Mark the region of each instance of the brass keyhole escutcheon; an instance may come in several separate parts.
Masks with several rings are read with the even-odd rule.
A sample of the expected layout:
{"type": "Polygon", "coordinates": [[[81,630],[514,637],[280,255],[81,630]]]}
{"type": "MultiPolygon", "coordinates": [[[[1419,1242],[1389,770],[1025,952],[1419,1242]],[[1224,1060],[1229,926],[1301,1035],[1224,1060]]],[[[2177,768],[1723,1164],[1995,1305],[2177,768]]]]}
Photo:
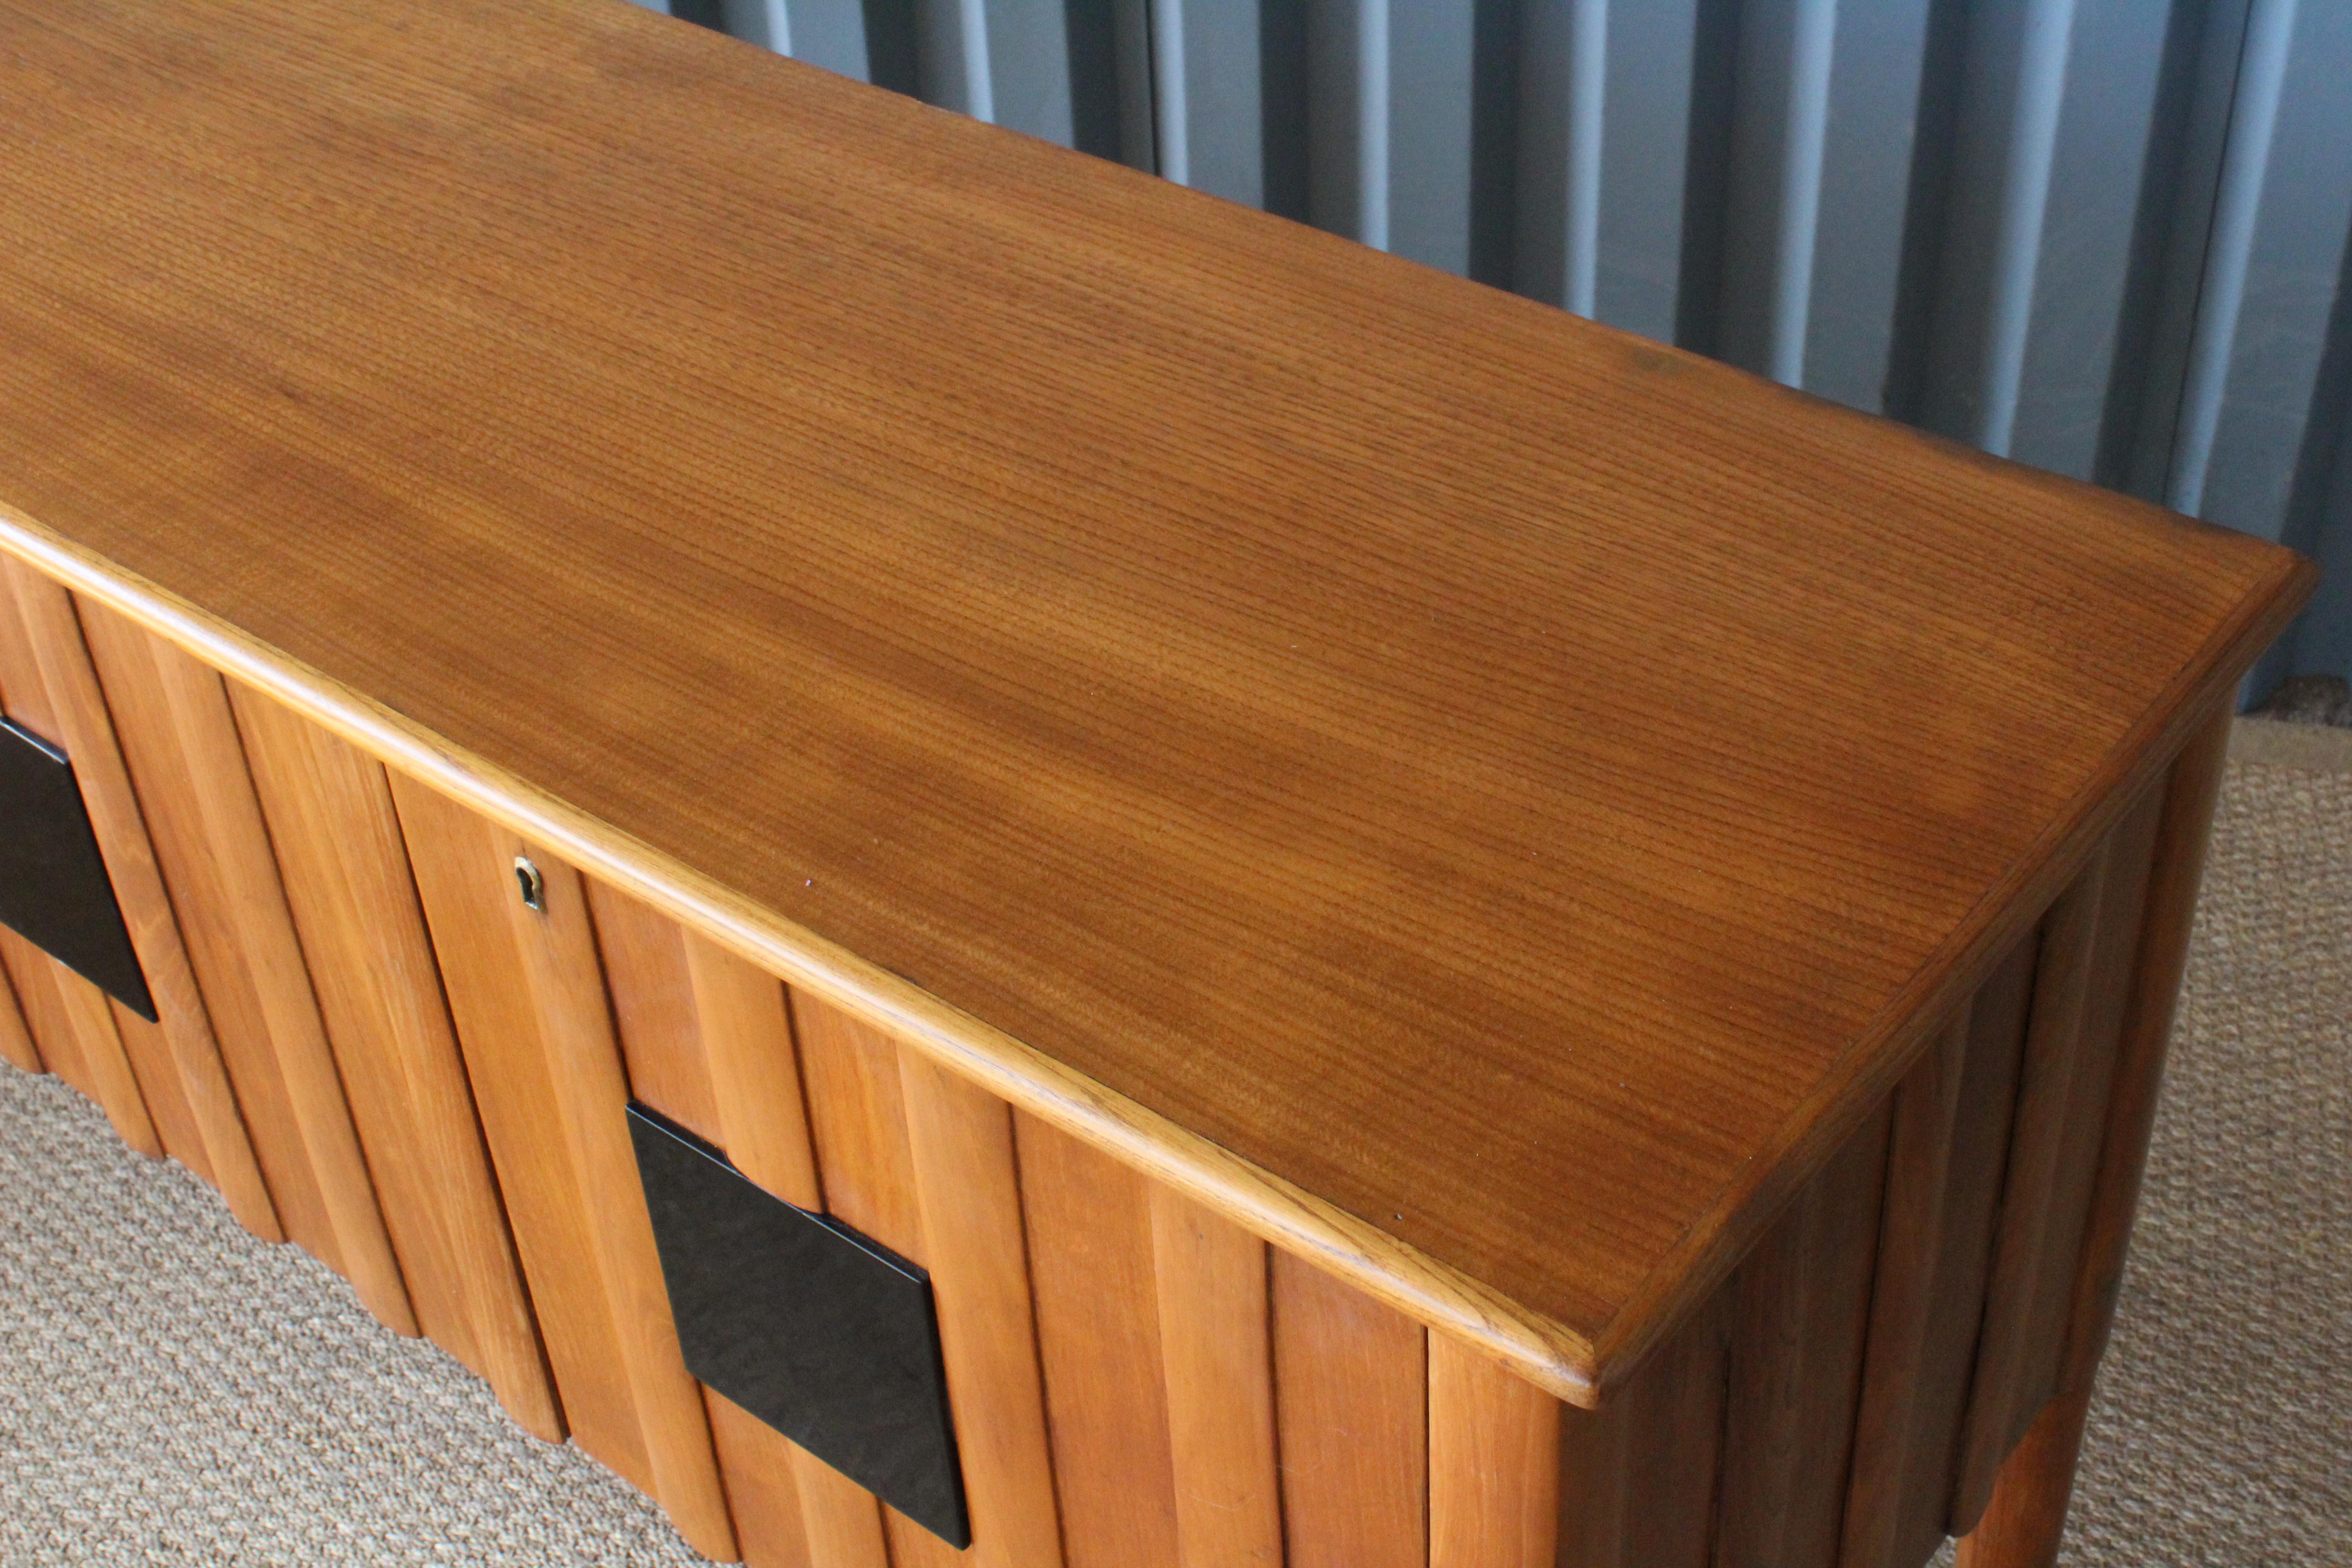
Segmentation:
{"type": "Polygon", "coordinates": [[[523,905],[535,912],[545,912],[544,884],[541,873],[528,857],[517,856],[512,864],[523,905]]]}

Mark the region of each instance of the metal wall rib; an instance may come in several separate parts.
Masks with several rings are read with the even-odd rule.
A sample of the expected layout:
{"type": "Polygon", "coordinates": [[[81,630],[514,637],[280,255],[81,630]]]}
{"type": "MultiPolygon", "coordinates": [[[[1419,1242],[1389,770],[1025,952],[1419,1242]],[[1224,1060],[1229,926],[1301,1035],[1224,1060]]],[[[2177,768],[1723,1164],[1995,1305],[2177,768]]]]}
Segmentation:
{"type": "Polygon", "coordinates": [[[2352,674],[2352,6],[2336,0],[637,0],[819,65],[1285,215],[2058,471],[2124,489],[2317,555],[2327,574],[2317,602],[2255,677],[2256,694],[2289,673],[2352,674]]]}

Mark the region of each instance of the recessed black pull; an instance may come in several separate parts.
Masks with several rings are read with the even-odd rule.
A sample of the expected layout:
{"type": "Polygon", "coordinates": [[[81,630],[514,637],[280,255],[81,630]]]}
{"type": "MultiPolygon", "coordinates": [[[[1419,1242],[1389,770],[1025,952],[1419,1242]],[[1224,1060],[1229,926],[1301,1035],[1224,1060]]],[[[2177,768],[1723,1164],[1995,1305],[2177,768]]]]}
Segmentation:
{"type": "Polygon", "coordinates": [[[152,1023],[159,1017],[122,917],[70,763],[63,752],[10,721],[0,719],[0,921],[152,1023]]]}
{"type": "Polygon", "coordinates": [[[703,1382],[961,1550],[971,1537],[929,1281],[927,1272],[829,1216],[795,1207],[747,1180],[717,1148],[647,1108],[632,1104],[630,1127],[677,1329],[688,1369],[703,1382]]]}

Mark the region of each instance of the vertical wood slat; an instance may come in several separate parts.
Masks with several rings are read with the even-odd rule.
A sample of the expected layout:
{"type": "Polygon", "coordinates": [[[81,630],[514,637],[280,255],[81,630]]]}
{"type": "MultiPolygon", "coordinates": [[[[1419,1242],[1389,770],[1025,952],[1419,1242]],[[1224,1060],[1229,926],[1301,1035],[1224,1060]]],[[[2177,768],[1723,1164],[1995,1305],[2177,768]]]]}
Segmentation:
{"type": "Polygon", "coordinates": [[[1417,1568],[1428,1560],[1427,1334],[1419,1324],[1292,1254],[1277,1250],[1272,1255],[1271,1285],[1277,1436],[1289,1568],[1417,1568]]]}
{"type": "Polygon", "coordinates": [[[2000,1194],[2006,1172],[2041,942],[2038,929],[2021,938],[1977,992],[1969,1009],[1966,1057],[1952,1131],[1938,1250],[1911,1405],[1908,1447],[1891,1562],[1923,1563],[1945,1538],[1988,1282],[1996,1244],[2000,1194]]]}
{"type": "Polygon", "coordinates": [[[1728,1281],[1593,1411],[1561,1407],[1557,1562],[1560,1568],[1706,1568],[1715,1543],[1720,1487],[1733,1311],[1738,1289],[1728,1281]]]}
{"type": "MultiPolygon", "coordinates": [[[[1010,1108],[893,1041],[805,995],[793,1002],[802,1038],[796,1045],[780,982],[616,891],[591,883],[591,898],[635,1092],[721,1147],[746,1175],[799,1206],[827,1211],[926,1268],[931,1279],[974,1538],[970,1562],[1011,1568],[1059,1562],[1059,1531],[1035,1349],[1010,1108]]],[[[948,1560],[943,1544],[745,1413],[711,1395],[712,1418],[748,1560],[856,1564],[948,1560]]]]}
{"type": "MultiPolygon", "coordinates": [[[[82,1037],[95,1016],[110,1034],[114,1027],[102,993],[13,931],[0,927],[0,957],[5,957],[30,1039],[36,1040],[45,1068],[105,1110],[106,1106],[88,1062],[94,1046],[82,1037]],[[76,980],[88,991],[85,1001],[66,984],[76,980]]],[[[152,1157],[168,1151],[160,1137],[160,1121],[151,1116],[142,1095],[140,1111],[150,1120],[143,1143],[115,1125],[118,1137],[152,1157]]],[[[123,1053],[119,1038],[111,1047],[113,1053],[123,1053]]]]}
{"type": "MultiPolygon", "coordinates": [[[[856,1568],[861,1559],[838,1553],[822,1558],[815,1555],[796,1470],[796,1456],[806,1458],[805,1453],[753,1415],[706,1384],[702,1394],[740,1557],[748,1568],[824,1568],[835,1563],[856,1568]]],[[[878,1527],[872,1531],[878,1547],[878,1527]]]]}
{"type": "Polygon", "coordinates": [[[167,889],[255,1150],[288,1237],[346,1277],[377,1321],[407,1336],[418,1330],[332,1057],[222,679],[216,672],[100,605],[84,603],[79,615],[167,889]]]}
{"type": "Polygon", "coordinates": [[[2112,1322],[2157,1107],[2231,721],[2226,708],[2212,715],[2175,760],[2159,795],[2142,909],[2119,1025],[2120,1042],[2112,1095],[2104,1109],[2100,1149],[2088,1222],[2070,1280],[2067,1332],[2058,1391],[2004,1463],[1979,1524],[1958,1548],[1961,1568],[2045,1568],[2055,1562],[2071,1497],[2093,1379],[2112,1322]]]}
{"type": "Polygon", "coordinates": [[[1154,1271],[1150,1183],[1139,1173],[1024,1113],[1016,1113],[1017,1140],[1047,1413],[1058,1469],[1068,1568],[1175,1568],[1180,1560],[1174,1464],[1154,1271]]]}
{"type": "MultiPolygon", "coordinates": [[[[973,1557],[982,1568],[1062,1568],[1061,1525],[1038,1349],[1013,1112],[1008,1105],[914,1050],[899,1047],[899,1073],[925,1235],[926,1257],[940,1307],[943,1358],[957,1418],[974,1540],[973,1557]]],[[[1235,1420],[1253,1420],[1252,1406],[1235,1411],[1235,1420]]]]}
{"type": "Polygon", "coordinates": [[[1562,1403],[1493,1362],[1441,1333],[1432,1333],[1428,1345],[1430,1568],[1552,1568],[1558,1552],[1562,1403]]]}
{"type": "MultiPolygon", "coordinates": [[[[110,1026],[135,1073],[149,1114],[164,1151],[216,1188],[219,1184],[205,1134],[173,1058],[173,1048],[161,1024],[152,1022],[85,984],[70,988],[71,1005],[89,1017],[84,1031],[101,1037],[110,1026]]],[[[61,982],[80,979],[52,963],[51,972],[61,982]]]]}
{"type": "Polygon", "coordinates": [[[583,1447],[658,1500],[696,1550],[729,1561],[737,1555],[705,1407],[679,1352],[625,1121],[627,1084],[613,1030],[583,882],[572,868],[507,831],[401,777],[392,784],[423,907],[567,1416],[583,1447]],[[519,898],[512,862],[527,853],[543,874],[544,910],[528,910],[519,898]]]}
{"type": "MultiPolygon", "coordinates": [[[[1240,1564],[1282,1561],[1266,1252],[1258,1239],[1066,1134],[1024,1116],[1013,1116],[1047,1422],[1061,1462],[1058,1491],[1069,1563],[1240,1564]]],[[[947,1089],[957,1080],[908,1053],[901,1071],[947,1089]]],[[[949,1179],[956,1164],[940,1143],[937,1179],[949,1179]]],[[[970,1103],[993,1103],[969,1085],[955,1088],[970,1103]]],[[[1020,1287],[1007,1273],[1001,1294],[1009,1307],[1020,1287]]]]}
{"type": "Polygon", "coordinates": [[[231,682],[228,692],[251,776],[278,862],[288,904],[420,1329],[488,1383],[500,1402],[523,1427],[548,1441],[562,1441],[565,1427],[451,1022],[384,770],[373,759],[268,699],[231,682]]]}
{"type": "Polygon", "coordinates": [[[2027,1402],[2021,1382],[2053,1188],[2071,1110],[2077,1043],[2094,958],[2105,855],[2103,850],[2054,903],[2044,919],[1991,1271],[1988,1282],[1951,1507],[1952,1532],[1966,1533],[1981,1511],[2000,1460],[2011,1447],[2016,1414],[2027,1402]]]}
{"type": "Polygon", "coordinates": [[[2179,997],[2185,975],[2196,906],[2225,766],[2232,714],[2223,707],[2186,746],[2167,776],[2150,858],[2140,931],[2122,1022],[2115,1093],[2108,1106],[2088,1226],[2074,1279],[2061,1387],[2087,1390],[2105,1350],[2115,1310],[2148,1152],[2179,997]]]}
{"type": "Polygon", "coordinates": [[[1841,1562],[1848,1565],[1895,1564],[1903,1501],[1914,1479],[1916,1402],[1928,1377],[1925,1364],[1938,1259],[1948,1241],[1945,1221],[1954,1138],[1969,1044],[1972,1007],[1964,1007],[1899,1087],[1895,1099],[1863,1381],[1854,1426],[1852,1463],[1841,1530],[1841,1562]]]}
{"type": "Polygon", "coordinates": [[[41,1073],[45,1068],[13,990],[4,976],[0,976],[0,1058],[26,1072],[41,1073]]]}
{"type": "MultiPolygon", "coordinates": [[[[1009,1107],[807,994],[792,994],[815,1163],[811,1176],[830,1213],[927,1268],[939,1316],[942,1355],[974,1539],[969,1560],[887,1506],[881,1510],[895,1568],[968,1560],[996,1568],[1059,1563],[1060,1534],[1036,1342],[1032,1324],[1025,1238],[1009,1107]]],[[[722,1018],[752,1004],[739,978],[750,968],[689,936],[688,968],[708,1017],[722,1018]]],[[[763,1090],[755,1084],[760,1064],[712,1056],[721,1110],[750,1093],[786,1093],[781,1079],[763,1090]]],[[[833,1518],[848,1521],[853,1499],[839,1493],[827,1504],[833,1518]]],[[[807,1161],[807,1152],[787,1147],[771,1154],[783,1165],[807,1161]]]]}
{"type": "MultiPolygon", "coordinates": [[[[106,1000],[96,986],[13,931],[5,932],[6,957],[32,1032],[42,1037],[42,1051],[56,1074],[102,1108],[122,1142],[153,1158],[194,1145],[196,1131],[184,1118],[159,1121],[149,1106],[125,1043],[112,1024],[106,1000]],[[178,1143],[166,1142],[166,1124],[178,1143]]],[[[53,700],[30,623],[16,600],[18,584],[38,595],[42,579],[26,579],[20,564],[0,562],[0,698],[11,721],[72,753],[58,703],[53,700]]],[[[76,776],[97,826],[93,786],[76,759],[76,776]]],[[[191,1168],[207,1168],[210,1163],[200,1153],[191,1168]]]]}
{"type": "MultiPolygon", "coordinates": [[[[897,1045],[888,1037],[810,998],[794,994],[793,1010],[819,1181],[828,1212],[919,1266],[928,1268],[929,1258],[900,1085],[897,1045]]],[[[930,1532],[884,1503],[880,1511],[893,1568],[956,1561],[957,1554],[930,1532]]]]}
{"type": "MultiPolygon", "coordinates": [[[[70,596],[63,587],[11,557],[0,565],[0,686],[16,710],[34,716],[33,727],[60,743],[71,760],[105,864],[160,1019],[154,1030],[119,1022],[113,1035],[143,1083],[170,1078],[187,1112],[184,1125],[202,1146],[201,1163],[240,1223],[269,1241],[285,1237],[215,1042],[154,857],[70,596]]],[[[125,1096],[118,1123],[152,1129],[134,1146],[157,1146],[142,1096],[135,1111],[125,1096]]],[[[105,1079],[116,1076],[103,1030],[81,1034],[105,1079]]]]}
{"type": "Polygon", "coordinates": [[[2115,1088],[2124,1025],[2164,795],[2158,780],[2110,832],[2075,1073],[2051,1199],[2037,1288],[2024,1336],[2023,1400],[2012,1417],[2010,1442],[2021,1439],[2045,1399],[2058,1388],[2075,1269],[2088,1226],[2109,1103],[2115,1088]]]}
{"type": "Polygon", "coordinates": [[[1732,1281],[1733,1324],[1716,1561],[1726,1568],[1827,1568],[1837,1561],[1840,1524],[1863,1373],[1889,1142],[1890,1111],[1885,1108],[1869,1119],[1801,1193],[1732,1281]]]}
{"type": "Polygon", "coordinates": [[[1266,1247],[1258,1238],[1159,1183],[1150,1183],[1148,1197],[1153,1278],[1168,1418],[1180,1563],[1185,1568],[1281,1563],[1283,1552],[1276,1440],[1266,1247]]]}
{"type": "MultiPolygon", "coordinates": [[[[689,952],[700,940],[634,899],[591,879],[586,889],[634,1097],[722,1148],[746,1177],[803,1209],[824,1209],[782,984],[720,952],[705,961],[706,972],[734,964],[743,974],[698,989],[689,952]],[[747,1087],[742,1094],[723,1094],[716,1085],[721,1075],[747,1087]]],[[[706,1386],[703,1398],[740,1552],[751,1568],[839,1564],[841,1568],[887,1568],[887,1552],[879,1509],[869,1494],[730,1401],[706,1386]]]]}

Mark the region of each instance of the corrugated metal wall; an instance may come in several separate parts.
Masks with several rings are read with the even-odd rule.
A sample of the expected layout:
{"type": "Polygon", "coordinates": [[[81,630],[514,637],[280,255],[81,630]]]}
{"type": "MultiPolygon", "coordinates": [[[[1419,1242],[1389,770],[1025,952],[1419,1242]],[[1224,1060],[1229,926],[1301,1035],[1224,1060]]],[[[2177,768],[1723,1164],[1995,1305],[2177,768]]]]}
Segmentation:
{"type": "Polygon", "coordinates": [[[2256,679],[2259,690],[2288,672],[2352,674],[2352,0],[639,0],[836,70],[1297,218],[2051,468],[2122,488],[2315,553],[2328,572],[2319,601],[2256,679]]]}

